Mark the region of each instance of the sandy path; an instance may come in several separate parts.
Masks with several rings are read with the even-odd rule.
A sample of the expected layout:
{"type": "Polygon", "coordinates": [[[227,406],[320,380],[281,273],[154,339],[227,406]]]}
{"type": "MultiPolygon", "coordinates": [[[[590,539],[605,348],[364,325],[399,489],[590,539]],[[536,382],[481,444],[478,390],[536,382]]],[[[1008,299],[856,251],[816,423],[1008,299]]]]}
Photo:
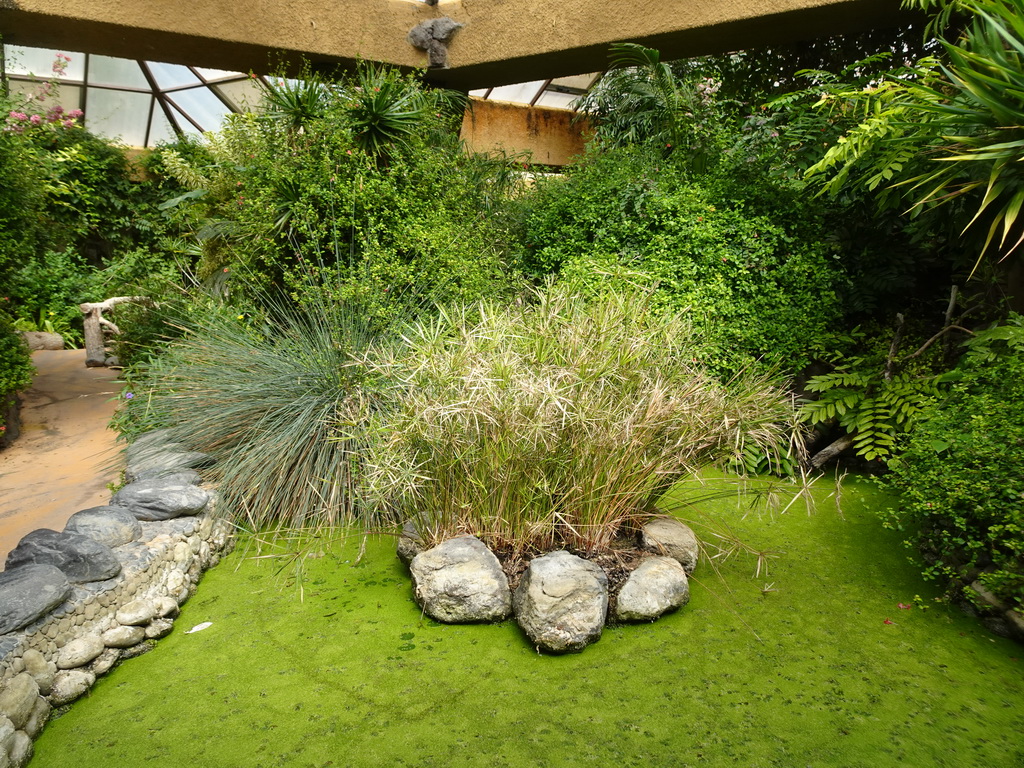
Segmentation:
{"type": "Polygon", "coordinates": [[[104,467],[114,456],[116,434],[106,426],[117,404],[111,399],[121,390],[116,371],[103,368],[85,368],[85,350],[35,351],[33,360],[38,372],[31,388],[23,394],[22,433],[12,446],[0,453],[0,564],[25,533],[40,528],[62,529],[68,518],[77,511],[109,502],[110,494],[106,486],[117,478],[118,472],[104,467]]]}

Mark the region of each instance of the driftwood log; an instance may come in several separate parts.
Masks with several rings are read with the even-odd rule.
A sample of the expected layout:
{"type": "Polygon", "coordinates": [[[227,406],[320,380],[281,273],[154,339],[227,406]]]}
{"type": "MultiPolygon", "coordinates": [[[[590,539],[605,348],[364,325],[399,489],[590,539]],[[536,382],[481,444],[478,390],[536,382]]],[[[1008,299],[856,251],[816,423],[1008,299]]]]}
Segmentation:
{"type": "Polygon", "coordinates": [[[103,312],[112,310],[117,304],[130,303],[153,304],[152,300],[147,297],[135,296],[111,297],[101,302],[80,304],[79,308],[84,316],[84,337],[86,352],[86,367],[105,367],[107,356],[105,349],[105,341],[104,328],[114,335],[122,333],[117,325],[103,317],[103,312]]]}

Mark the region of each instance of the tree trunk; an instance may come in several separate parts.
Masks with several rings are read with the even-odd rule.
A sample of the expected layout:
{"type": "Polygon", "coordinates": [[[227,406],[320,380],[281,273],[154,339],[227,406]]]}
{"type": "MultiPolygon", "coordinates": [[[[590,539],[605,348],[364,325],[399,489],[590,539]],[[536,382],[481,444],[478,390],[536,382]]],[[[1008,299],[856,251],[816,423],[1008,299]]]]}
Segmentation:
{"type": "Polygon", "coordinates": [[[838,439],[814,455],[809,462],[812,468],[819,469],[826,463],[837,456],[852,445],[854,441],[853,436],[848,434],[838,439]]]}
{"type": "Polygon", "coordinates": [[[111,309],[118,304],[132,302],[147,304],[152,304],[152,300],[147,297],[141,297],[124,296],[110,298],[102,302],[80,304],[79,309],[83,313],[84,333],[84,338],[86,350],[86,367],[104,367],[107,357],[105,349],[103,325],[116,334],[121,332],[116,325],[103,318],[102,311],[111,309]]]}

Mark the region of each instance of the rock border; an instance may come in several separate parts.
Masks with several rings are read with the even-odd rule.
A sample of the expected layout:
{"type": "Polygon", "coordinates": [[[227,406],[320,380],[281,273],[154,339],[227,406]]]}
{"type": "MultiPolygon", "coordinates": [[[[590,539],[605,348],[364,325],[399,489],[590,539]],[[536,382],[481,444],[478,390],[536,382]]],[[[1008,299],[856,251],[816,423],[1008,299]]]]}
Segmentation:
{"type": "MultiPolygon", "coordinates": [[[[63,600],[29,624],[0,635],[0,768],[23,768],[31,758],[33,740],[37,738],[54,708],[68,705],[88,691],[95,681],[123,661],[151,650],[154,641],[170,633],[180,606],[192,595],[204,571],[213,566],[234,548],[234,529],[228,521],[217,516],[218,495],[213,491],[192,486],[186,493],[193,500],[199,492],[209,497],[200,510],[186,505],[171,519],[147,520],[145,510],[122,504],[113,516],[129,512],[138,522],[140,533],[136,539],[109,548],[120,565],[120,572],[110,578],[70,585],[53,565],[27,564],[2,572],[16,576],[27,569],[45,574],[53,572],[63,583],[63,600]]],[[[183,493],[180,473],[166,483],[171,507],[183,493]]]]}
{"type": "Polygon", "coordinates": [[[562,550],[543,553],[531,559],[514,590],[496,555],[474,536],[464,535],[448,539],[431,548],[425,546],[411,520],[404,525],[398,538],[397,555],[409,568],[415,600],[427,615],[445,623],[471,623],[503,621],[511,612],[528,639],[540,651],[556,654],[578,652],[599,639],[606,623],[651,622],[686,605],[690,598],[688,578],[698,563],[701,548],[693,530],[672,516],[655,516],[640,530],[636,548],[644,554],[632,564],[628,577],[610,589],[611,579],[599,563],[562,550]]]}

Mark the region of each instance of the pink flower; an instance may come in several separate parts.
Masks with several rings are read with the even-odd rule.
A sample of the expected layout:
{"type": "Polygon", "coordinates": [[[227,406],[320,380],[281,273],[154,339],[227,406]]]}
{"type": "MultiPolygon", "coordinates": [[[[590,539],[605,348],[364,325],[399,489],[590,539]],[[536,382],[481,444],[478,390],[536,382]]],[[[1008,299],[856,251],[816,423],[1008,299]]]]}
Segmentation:
{"type": "Polygon", "coordinates": [[[68,120],[64,120],[62,124],[66,128],[71,128],[75,126],[75,121],[72,119],[66,119],[68,120]]]}
{"type": "Polygon", "coordinates": [[[901,602],[902,603],[898,603],[898,608],[902,610],[909,610],[913,607],[909,604],[905,604],[901,602]]]}
{"type": "Polygon", "coordinates": [[[34,125],[40,125],[43,121],[42,117],[37,114],[33,114],[28,120],[34,125]]]}
{"type": "Polygon", "coordinates": [[[888,625],[892,625],[895,623],[888,618],[886,618],[883,622],[884,624],[888,625]]]}
{"type": "Polygon", "coordinates": [[[75,109],[68,112],[68,117],[74,119],[80,118],[84,115],[83,111],[79,109],[75,109]]]}

